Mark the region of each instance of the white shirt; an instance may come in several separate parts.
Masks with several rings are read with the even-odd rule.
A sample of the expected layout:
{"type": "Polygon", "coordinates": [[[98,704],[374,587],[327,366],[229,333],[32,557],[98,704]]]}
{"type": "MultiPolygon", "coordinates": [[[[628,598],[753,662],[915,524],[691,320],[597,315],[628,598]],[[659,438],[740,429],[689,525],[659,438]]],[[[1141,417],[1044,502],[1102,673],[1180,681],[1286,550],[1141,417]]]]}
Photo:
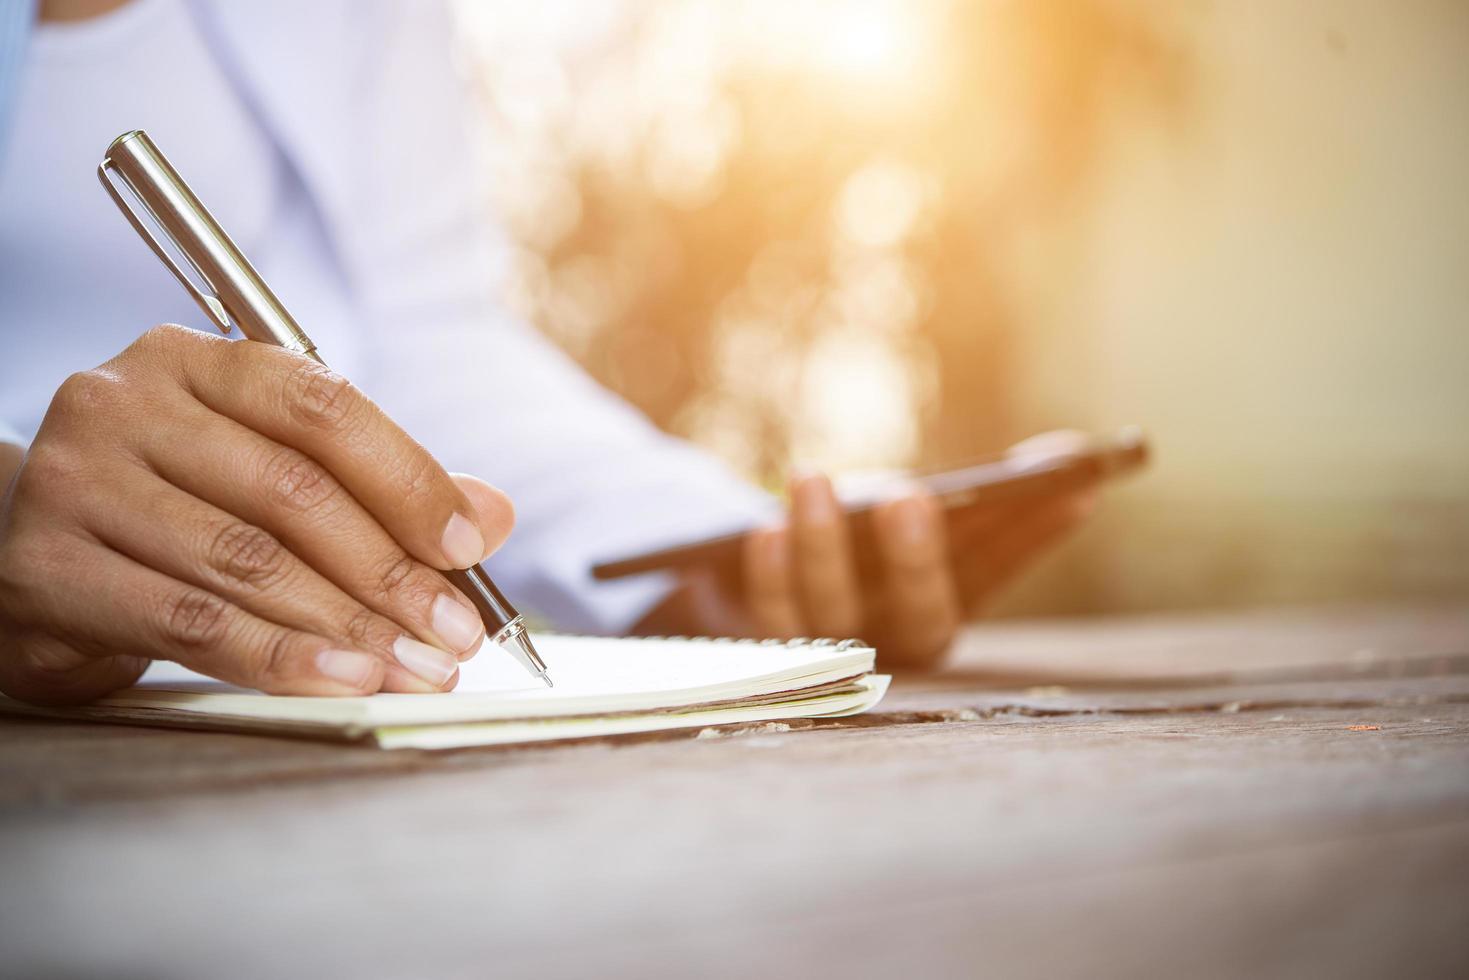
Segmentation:
{"type": "Polygon", "coordinates": [[[128,129],[147,129],[284,301],[333,367],[351,378],[451,469],[474,473],[502,487],[517,505],[517,529],[488,566],[511,598],[572,630],[623,631],[667,593],[668,582],[658,577],[594,584],[587,569],[597,560],[769,514],[771,502],[706,454],[660,432],[496,303],[502,251],[482,218],[465,94],[451,67],[448,13],[435,3],[381,0],[250,0],[135,0],[112,13],[81,23],[37,25],[29,46],[0,167],[0,423],[23,441],[33,437],[53,392],[69,373],[97,366],[154,323],[172,321],[208,328],[203,316],[122,218],[96,181],[95,168],[109,140],[128,129]]]}

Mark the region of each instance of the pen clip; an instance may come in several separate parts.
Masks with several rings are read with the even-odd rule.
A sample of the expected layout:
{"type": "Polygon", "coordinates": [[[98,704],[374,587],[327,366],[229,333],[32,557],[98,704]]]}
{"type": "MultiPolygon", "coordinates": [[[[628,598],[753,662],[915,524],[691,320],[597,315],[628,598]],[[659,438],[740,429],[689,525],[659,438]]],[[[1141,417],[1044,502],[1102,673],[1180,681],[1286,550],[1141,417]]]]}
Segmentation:
{"type": "Polygon", "coordinates": [[[122,174],[109,159],[104,159],[97,171],[99,180],[130,223],[205,313],[224,334],[231,334],[232,328],[231,321],[217,295],[217,291],[208,278],[188,254],[169,233],[157,216],[122,174]],[[139,206],[148,212],[149,216],[189,264],[204,284],[204,289],[197,287],[137,213],[126,201],[113,180],[109,178],[109,171],[113,172],[139,206]]]}

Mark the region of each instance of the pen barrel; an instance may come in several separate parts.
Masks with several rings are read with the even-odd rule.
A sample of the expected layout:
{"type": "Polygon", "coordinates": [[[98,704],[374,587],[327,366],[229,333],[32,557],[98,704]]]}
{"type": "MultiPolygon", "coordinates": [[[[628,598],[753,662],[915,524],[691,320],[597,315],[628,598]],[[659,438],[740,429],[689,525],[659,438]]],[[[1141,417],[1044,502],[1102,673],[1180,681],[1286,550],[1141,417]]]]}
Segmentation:
{"type": "Polygon", "coordinates": [[[493,638],[518,618],[519,614],[481,567],[477,565],[465,570],[453,570],[445,573],[450,580],[471,602],[479,613],[489,636],[493,638]]]}
{"type": "MultiPolygon", "coordinates": [[[[249,339],[309,354],[315,348],[299,325],[149,137],[140,130],[122,134],[109,146],[101,169],[118,176],[196,273],[236,327],[249,339]]],[[[214,319],[216,312],[205,306],[205,311],[214,319]]],[[[203,306],[207,301],[195,293],[203,306]]]]}

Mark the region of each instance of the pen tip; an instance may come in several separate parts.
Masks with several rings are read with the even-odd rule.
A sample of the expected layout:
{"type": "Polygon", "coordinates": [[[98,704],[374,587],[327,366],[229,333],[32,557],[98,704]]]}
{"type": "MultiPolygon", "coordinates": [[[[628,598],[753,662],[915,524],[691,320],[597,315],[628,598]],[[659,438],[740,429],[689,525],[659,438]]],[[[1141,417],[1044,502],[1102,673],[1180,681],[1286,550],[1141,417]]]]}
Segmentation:
{"type": "Polygon", "coordinates": [[[537,653],[529,637],[524,630],[520,629],[499,640],[501,647],[516,658],[529,673],[541,679],[549,689],[554,686],[548,674],[546,666],[537,653]]]}

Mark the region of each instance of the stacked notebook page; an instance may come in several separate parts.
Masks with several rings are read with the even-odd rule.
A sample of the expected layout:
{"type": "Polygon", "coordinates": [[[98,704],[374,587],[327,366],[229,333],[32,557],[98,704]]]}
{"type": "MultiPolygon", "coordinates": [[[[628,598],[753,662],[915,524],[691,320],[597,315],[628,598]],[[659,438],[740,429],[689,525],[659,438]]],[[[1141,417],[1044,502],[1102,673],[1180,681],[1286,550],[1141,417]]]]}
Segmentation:
{"type": "Polygon", "coordinates": [[[357,698],[317,698],[269,696],[224,684],[170,663],[155,662],[137,686],[80,708],[36,710],[0,696],[0,710],[126,723],[269,732],[336,740],[369,740],[384,748],[443,748],[579,738],[770,720],[835,717],[861,713],[879,703],[890,678],[873,673],[875,650],[855,640],[742,641],[700,638],[609,639],[538,633],[534,639],[557,684],[548,690],[490,644],[462,666],[459,685],[448,694],[382,694],[357,698]]]}

